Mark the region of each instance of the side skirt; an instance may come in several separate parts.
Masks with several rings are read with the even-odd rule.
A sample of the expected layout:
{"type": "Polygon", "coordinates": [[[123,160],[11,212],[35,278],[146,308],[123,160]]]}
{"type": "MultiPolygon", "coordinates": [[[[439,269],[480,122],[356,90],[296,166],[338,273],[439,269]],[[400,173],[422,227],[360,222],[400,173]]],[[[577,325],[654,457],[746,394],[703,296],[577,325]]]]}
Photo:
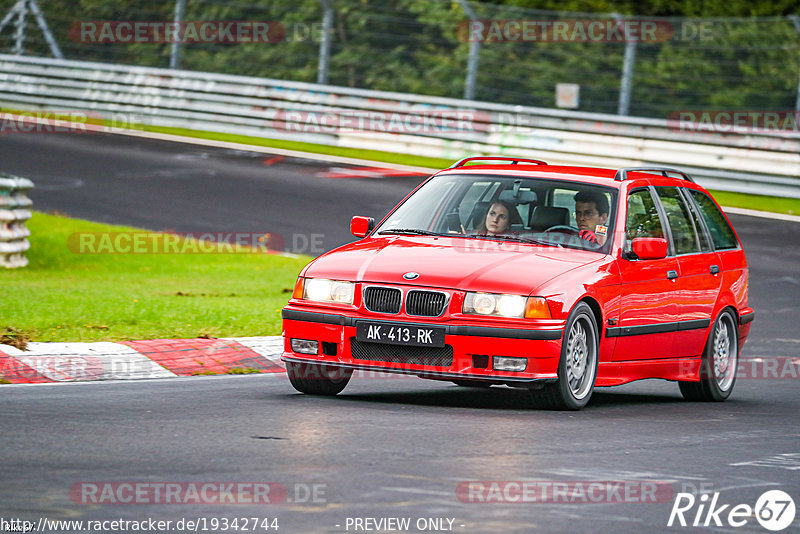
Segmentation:
{"type": "Polygon", "coordinates": [[[615,362],[599,362],[596,386],[615,386],[643,379],[654,378],[678,381],[699,381],[699,373],[701,362],[700,356],[693,358],[646,360],[615,362]]]}

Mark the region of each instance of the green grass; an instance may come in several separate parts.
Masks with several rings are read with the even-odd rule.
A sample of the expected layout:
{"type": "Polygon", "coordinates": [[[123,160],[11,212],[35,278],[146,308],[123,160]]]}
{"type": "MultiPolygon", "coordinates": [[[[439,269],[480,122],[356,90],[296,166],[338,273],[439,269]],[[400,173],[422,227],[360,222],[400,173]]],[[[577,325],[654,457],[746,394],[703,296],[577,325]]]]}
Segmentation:
{"type": "Polygon", "coordinates": [[[435,169],[446,168],[453,164],[454,159],[435,158],[382,151],[333,146],[302,142],[223,133],[212,132],[197,130],[146,125],[140,128],[146,131],[236,143],[329,155],[354,158],[386,163],[391,163],[435,169]]]}
{"type": "Polygon", "coordinates": [[[750,195],[742,193],[712,190],[711,193],[720,205],[725,206],[743,208],[794,215],[800,215],[800,199],[757,195],[750,195]]]}
{"type": "Polygon", "coordinates": [[[84,254],[72,252],[68,245],[69,236],[77,232],[106,232],[137,231],[132,228],[107,225],[36,212],[27,225],[31,230],[31,247],[26,256],[30,262],[27,267],[19,269],[0,269],[1,304],[0,330],[9,327],[27,334],[34,341],[114,341],[139,339],[277,335],[281,332],[280,309],[288,300],[298,273],[310,258],[306,257],[293,258],[264,253],[163,254],[84,254]]]}

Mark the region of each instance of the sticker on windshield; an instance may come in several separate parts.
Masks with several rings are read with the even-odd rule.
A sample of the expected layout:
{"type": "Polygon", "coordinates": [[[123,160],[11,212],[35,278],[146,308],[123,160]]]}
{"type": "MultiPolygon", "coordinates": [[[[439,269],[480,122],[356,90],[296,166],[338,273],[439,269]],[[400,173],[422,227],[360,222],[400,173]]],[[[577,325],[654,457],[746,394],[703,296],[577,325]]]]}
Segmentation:
{"type": "Polygon", "coordinates": [[[607,233],[607,226],[603,225],[596,225],[595,232],[596,234],[601,235],[606,235],[607,233]]]}

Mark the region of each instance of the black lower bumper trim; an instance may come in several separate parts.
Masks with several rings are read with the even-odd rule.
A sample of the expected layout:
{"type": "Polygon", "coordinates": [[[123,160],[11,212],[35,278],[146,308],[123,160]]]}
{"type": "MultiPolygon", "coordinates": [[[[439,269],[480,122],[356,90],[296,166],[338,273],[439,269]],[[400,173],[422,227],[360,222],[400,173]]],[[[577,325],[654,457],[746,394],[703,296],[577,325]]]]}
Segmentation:
{"type": "Polygon", "coordinates": [[[552,378],[538,379],[503,376],[498,376],[488,377],[484,375],[475,375],[460,373],[452,373],[427,370],[415,370],[369,365],[350,364],[338,362],[322,362],[315,360],[308,360],[283,356],[282,360],[286,362],[313,364],[335,367],[342,367],[357,370],[384,372],[389,373],[415,375],[425,379],[446,380],[475,380],[498,383],[533,384],[551,383],[557,381],[557,378],[552,378]]]}
{"type": "MultiPolygon", "coordinates": [[[[545,330],[510,328],[457,325],[437,325],[445,328],[445,335],[472,336],[535,340],[556,340],[561,339],[564,329],[553,329],[545,330]]],[[[283,309],[282,314],[282,319],[346,326],[355,326],[356,321],[385,322],[397,323],[397,321],[384,321],[367,318],[356,318],[333,314],[283,309]]],[[[404,322],[413,325],[423,324],[430,325],[432,323],[422,323],[404,322]]]]}
{"type": "Polygon", "coordinates": [[[739,325],[744,325],[749,323],[753,321],[755,316],[755,311],[751,311],[753,312],[746,313],[740,316],[739,319],[739,325]]]}

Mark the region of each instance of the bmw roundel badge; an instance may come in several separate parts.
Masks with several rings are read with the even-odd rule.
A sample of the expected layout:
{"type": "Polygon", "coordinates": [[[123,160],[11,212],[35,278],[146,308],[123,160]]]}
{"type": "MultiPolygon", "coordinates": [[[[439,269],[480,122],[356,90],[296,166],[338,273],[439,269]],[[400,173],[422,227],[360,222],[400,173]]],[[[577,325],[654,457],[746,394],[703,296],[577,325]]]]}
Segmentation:
{"type": "Polygon", "coordinates": [[[404,274],[403,273],[403,278],[407,280],[414,280],[416,279],[420,276],[419,273],[413,272],[408,272],[404,274]]]}

